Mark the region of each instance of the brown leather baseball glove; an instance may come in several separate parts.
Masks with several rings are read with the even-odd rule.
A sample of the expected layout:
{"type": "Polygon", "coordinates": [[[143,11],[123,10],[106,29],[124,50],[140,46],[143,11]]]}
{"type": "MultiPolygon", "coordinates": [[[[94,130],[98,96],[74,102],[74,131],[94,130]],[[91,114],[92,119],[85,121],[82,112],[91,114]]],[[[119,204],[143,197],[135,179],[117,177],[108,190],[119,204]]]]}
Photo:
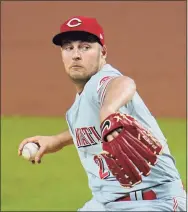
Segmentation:
{"type": "Polygon", "coordinates": [[[157,155],[161,154],[162,150],[162,146],[156,138],[147,130],[136,121],[132,116],[124,114],[119,113],[115,113],[108,116],[101,124],[102,142],[103,152],[100,154],[104,157],[109,169],[123,187],[131,188],[135,185],[141,183],[142,179],[141,175],[148,176],[151,170],[150,164],[154,166],[157,162],[157,155]],[[107,136],[115,130],[121,129],[118,136],[111,141],[107,141],[107,136]]]}

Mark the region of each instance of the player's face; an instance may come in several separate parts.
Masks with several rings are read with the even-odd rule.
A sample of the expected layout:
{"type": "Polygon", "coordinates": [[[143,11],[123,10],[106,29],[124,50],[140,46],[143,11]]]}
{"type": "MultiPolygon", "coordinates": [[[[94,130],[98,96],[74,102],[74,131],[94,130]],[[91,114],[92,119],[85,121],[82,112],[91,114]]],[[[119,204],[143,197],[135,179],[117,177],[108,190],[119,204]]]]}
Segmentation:
{"type": "Polygon", "coordinates": [[[62,58],[66,72],[75,83],[86,83],[91,77],[93,75],[98,72],[105,62],[106,54],[106,48],[101,46],[98,42],[92,43],[80,41],[74,41],[70,42],[64,43],[61,49],[62,58]]]}

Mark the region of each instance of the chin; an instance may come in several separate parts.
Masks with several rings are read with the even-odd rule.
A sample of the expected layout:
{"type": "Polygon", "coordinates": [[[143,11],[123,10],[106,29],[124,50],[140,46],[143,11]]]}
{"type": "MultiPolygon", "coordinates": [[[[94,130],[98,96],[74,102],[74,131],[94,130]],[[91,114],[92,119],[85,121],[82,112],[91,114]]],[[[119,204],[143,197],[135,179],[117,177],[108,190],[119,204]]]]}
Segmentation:
{"type": "Polygon", "coordinates": [[[78,82],[86,82],[91,78],[88,76],[74,75],[72,75],[70,76],[70,77],[73,81],[78,82]]]}

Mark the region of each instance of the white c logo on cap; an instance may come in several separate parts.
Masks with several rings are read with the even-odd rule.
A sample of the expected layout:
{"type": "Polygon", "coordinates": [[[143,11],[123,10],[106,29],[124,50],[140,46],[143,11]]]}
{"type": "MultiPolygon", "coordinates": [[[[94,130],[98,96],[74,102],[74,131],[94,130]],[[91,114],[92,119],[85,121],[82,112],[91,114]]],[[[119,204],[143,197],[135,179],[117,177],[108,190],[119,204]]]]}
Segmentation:
{"type": "Polygon", "coordinates": [[[82,21],[79,19],[77,18],[73,18],[70,20],[69,21],[67,24],[67,26],[72,27],[76,27],[80,25],[81,25],[82,21]],[[70,23],[74,21],[77,21],[77,23],[73,24],[70,23]]]}

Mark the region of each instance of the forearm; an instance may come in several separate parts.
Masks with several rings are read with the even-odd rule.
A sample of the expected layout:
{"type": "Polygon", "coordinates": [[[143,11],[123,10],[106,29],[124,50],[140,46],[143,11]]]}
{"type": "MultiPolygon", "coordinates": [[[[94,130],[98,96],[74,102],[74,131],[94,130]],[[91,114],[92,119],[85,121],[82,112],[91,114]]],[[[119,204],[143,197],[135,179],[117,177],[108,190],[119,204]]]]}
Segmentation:
{"type": "Polygon", "coordinates": [[[100,111],[100,117],[102,122],[107,116],[108,116],[112,113],[117,112],[122,106],[127,104],[132,98],[134,95],[136,91],[136,86],[133,80],[127,77],[123,77],[118,77],[112,80],[112,82],[108,85],[105,97],[100,111]]]}
{"type": "Polygon", "coordinates": [[[55,138],[57,149],[58,150],[66,146],[71,145],[73,144],[73,140],[71,135],[69,131],[68,130],[64,132],[54,136],[55,138]]]}

